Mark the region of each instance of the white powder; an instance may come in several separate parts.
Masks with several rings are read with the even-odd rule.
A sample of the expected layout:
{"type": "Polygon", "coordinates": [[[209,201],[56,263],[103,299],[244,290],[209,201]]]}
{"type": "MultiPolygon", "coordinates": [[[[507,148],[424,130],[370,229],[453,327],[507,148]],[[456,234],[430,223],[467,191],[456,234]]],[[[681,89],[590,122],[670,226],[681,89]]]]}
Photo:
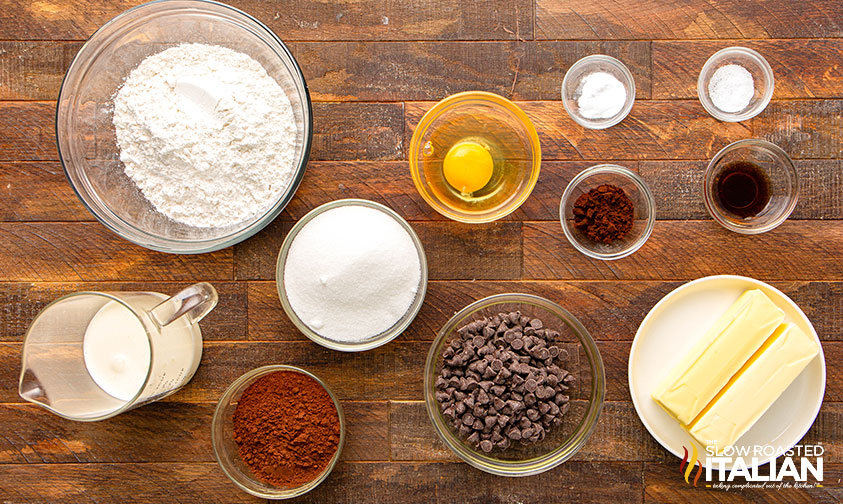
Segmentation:
{"type": "Polygon", "coordinates": [[[579,112],[583,117],[590,119],[601,119],[610,118],[616,115],[623,109],[627,96],[627,92],[623,84],[614,76],[606,72],[594,72],[583,77],[579,85],[580,95],[577,101],[579,112]]]}
{"type": "Polygon", "coordinates": [[[735,64],[729,64],[720,67],[716,70],[709,82],[708,87],[709,95],[715,107],[726,113],[735,113],[744,110],[750,103],[754,95],[754,81],[750,72],[742,66],[735,64]]]}
{"type": "Polygon", "coordinates": [[[196,227],[222,227],[241,223],[267,211],[288,186],[295,170],[297,129],[290,101],[278,84],[259,63],[247,55],[224,47],[201,44],[182,44],[147,57],[131,73],[115,95],[113,120],[120,154],[126,173],[137,185],[143,194],[159,212],[177,221],[196,227]]]}
{"type": "Polygon", "coordinates": [[[291,308],[301,320],[315,332],[328,339],[343,342],[358,342],[386,331],[405,315],[417,295],[421,274],[419,256],[409,233],[389,215],[376,209],[362,206],[346,206],[332,209],[320,214],[303,227],[291,245],[284,269],[284,286],[291,308]]]}

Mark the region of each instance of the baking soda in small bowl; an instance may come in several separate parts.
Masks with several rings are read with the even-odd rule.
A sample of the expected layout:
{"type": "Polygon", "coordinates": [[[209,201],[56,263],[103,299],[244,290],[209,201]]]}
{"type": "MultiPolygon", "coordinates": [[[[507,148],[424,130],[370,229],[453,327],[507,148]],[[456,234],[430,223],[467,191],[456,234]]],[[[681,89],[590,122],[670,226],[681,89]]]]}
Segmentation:
{"type": "Polygon", "coordinates": [[[293,230],[288,238],[292,240],[284,258],[283,246],[281,255],[279,292],[287,301],[295,316],[312,331],[327,340],[348,346],[368,342],[394,328],[408,313],[426,284],[426,270],[423,266],[423,252],[417,240],[393,212],[370,202],[351,202],[320,211],[310,221],[305,216],[303,228],[293,230]]]}

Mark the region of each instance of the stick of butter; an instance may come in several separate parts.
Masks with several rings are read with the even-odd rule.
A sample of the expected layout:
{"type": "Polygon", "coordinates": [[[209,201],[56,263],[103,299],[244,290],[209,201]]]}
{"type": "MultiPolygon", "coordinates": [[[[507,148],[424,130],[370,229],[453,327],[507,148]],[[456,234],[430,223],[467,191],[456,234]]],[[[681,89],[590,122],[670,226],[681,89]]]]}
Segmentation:
{"type": "Polygon", "coordinates": [[[706,406],[767,339],[784,319],[784,313],[759,289],[745,291],[675,366],[652,395],[653,399],[669,413],[678,419],[683,426],[689,424],[706,406]]]}
{"type": "Polygon", "coordinates": [[[727,447],[733,445],[764,413],[780,396],[819,352],[816,340],[794,325],[785,323],[779,326],[763,345],[735,375],[704,410],[688,426],[689,433],[704,447],[712,446],[719,453],[727,447]]]}

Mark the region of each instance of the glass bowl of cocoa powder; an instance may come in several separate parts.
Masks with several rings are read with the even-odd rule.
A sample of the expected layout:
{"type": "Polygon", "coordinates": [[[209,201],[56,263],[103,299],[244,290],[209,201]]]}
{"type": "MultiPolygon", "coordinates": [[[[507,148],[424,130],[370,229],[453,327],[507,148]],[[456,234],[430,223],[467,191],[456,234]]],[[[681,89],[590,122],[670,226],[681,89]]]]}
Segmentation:
{"type": "Polygon", "coordinates": [[[215,456],[223,472],[243,491],[261,498],[279,500],[300,496],[314,489],[327,478],[339,459],[345,439],[345,421],[338,399],[321,379],[309,372],[296,367],[283,365],[269,365],[247,372],[232,383],[219,400],[212,421],[212,442],[215,456]]]}
{"type": "Polygon", "coordinates": [[[638,174],[624,167],[610,164],[591,166],[581,172],[569,183],[562,196],[560,204],[560,221],[566,238],[580,252],[592,258],[603,260],[614,260],[628,256],[638,250],[650,238],[655,222],[655,203],[653,195],[648,186],[638,174]]]}

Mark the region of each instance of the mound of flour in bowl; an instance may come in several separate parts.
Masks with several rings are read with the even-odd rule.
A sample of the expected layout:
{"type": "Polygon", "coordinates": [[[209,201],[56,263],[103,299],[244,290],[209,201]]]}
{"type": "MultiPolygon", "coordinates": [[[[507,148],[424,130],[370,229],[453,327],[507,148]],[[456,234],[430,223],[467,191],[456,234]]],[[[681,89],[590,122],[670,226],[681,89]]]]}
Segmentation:
{"type": "Polygon", "coordinates": [[[224,47],[201,44],[182,44],[147,57],[131,72],[115,95],[113,119],[120,155],[125,171],[156,210],[172,219],[194,227],[226,227],[252,219],[267,211],[289,185],[296,169],[296,143],[297,129],[290,101],[279,85],[258,62],[247,55],[224,47]]]}

